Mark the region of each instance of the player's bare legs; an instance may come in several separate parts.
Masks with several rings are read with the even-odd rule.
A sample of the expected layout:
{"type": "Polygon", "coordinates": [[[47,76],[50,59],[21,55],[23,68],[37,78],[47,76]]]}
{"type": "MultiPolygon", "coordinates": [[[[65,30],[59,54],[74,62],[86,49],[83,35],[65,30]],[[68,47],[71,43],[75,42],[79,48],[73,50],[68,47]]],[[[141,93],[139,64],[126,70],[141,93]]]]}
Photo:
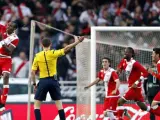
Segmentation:
{"type": "Polygon", "coordinates": [[[60,119],[61,120],[65,120],[65,115],[64,110],[62,105],[62,101],[60,100],[56,100],[55,103],[58,110],[59,115],[60,119]]]}
{"type": "Polygon", "coordinates": [[[153,107],[159,104],[160,102],[156,101],[153,100],[151,106],[152,107],[153,107]]]}
{"type": "Polygon", "coordinates": [[[64,109],[63,108],[61,100],[56,100],[55,103],[58,110],[64,109]]]}
{"type": "Polygon", "coordinates": [[[6,110],[5,109],[5,105],[7,98],[9,90],[9,73],[5,72],[3,72],[3,89],[1,97],[0,106],[0,111],[6,110]]]}
{"type": "Polygon", "coordinates": [[[110,119],[111,120],[115,120],[117,118],[113,115],[115,114],[111,111],[105,111],[103,113],[104,115],[104,120],[105,118],[105,117],[109,117],[110,119]]]}
{"type": "Polygon", "coordinates": [[[152,110],[151,108],[151,112],[158,116],[160,116],[160,108],[159,104],[160,102],[158,101],[153,100],[151,106],[152,110]]]}
{"type": "Polygon", "coordinates": [[[118,106],[121,106],[127,101],[125,100],[122,98],[121,97],[118,101],[118,106]]]}
{"type": "Polygon", "coordinates": [[[150,110],[149,107],[147,107],[145,103],[141,102],[138,101],[137,104],[141,109],[141,110],[145,111],[149,111],[150,110]]]}
{"type": "Polygon", "coordinates": [[[34,111],[36,119],[37,120],[41,120],[41,116],[40,107],[42,102],[38,100],[35,100],[34,103],[34,111]]]}

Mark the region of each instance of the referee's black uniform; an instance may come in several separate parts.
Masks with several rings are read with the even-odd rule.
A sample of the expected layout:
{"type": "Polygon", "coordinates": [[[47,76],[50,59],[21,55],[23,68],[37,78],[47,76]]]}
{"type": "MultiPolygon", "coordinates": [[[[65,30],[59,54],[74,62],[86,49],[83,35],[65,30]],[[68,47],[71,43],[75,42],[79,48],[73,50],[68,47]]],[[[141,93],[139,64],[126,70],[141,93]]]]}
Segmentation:
{"type": "MultiPolygon", "coordinates": [[[[145,95],[146,95],[150,105],[151,105],[152,102],[156,94],[159,92],[160,88],[160,84],[159,80],[154,77],[153,77],[150,73],[147,79],[147,80],[144,81],[144,87],[145,95]]],[[[150,113],[150,120],[155,120],[155,115],[150,113]]],[[[156,71],[154,67],[153,69],[155,71],[156,71]]]]}

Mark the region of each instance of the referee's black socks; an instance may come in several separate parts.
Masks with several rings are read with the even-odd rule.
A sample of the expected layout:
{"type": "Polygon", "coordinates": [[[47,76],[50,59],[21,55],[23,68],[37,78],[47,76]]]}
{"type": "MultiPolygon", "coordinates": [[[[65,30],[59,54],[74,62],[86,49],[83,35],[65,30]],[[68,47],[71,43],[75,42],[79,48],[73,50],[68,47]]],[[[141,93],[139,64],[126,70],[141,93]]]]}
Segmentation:
{"type": "Polygon", "coordinates": [[[65,116],[64,109],[62,109],[58,111],[60,119],[61,120],[65,120],[65,116]]]}
{"type": "Polygon", "coordinates": [[[41,116],[40,109],[34,109],[35,116],[36,120],[41,120],[41,116]]]}

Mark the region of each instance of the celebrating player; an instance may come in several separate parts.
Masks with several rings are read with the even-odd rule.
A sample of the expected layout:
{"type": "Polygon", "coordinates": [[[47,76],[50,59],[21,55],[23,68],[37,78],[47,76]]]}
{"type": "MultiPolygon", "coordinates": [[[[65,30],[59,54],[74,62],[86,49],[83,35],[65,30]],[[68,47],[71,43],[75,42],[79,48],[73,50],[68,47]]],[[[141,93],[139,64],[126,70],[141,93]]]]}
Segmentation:
{"type": "Polygon", "coordinates": [[[118,111],[118,115],[119,119],[122,119],[122,116],[124,108],[122,105],[128,100],[134,100],[137,104],[142,110],[149,111],[150,109],[150,107],[147,107],[144,103],[144,99],[142,95],[141,83],[141,79],[142,80],[148,76],[148,73],[142,65],[138,62],[134,60],[135,53],[134,52],[133,48],[129,47],[128,46],[125,50],[124,60],[123,58],[118,66],[117,71],[119,73],[123,70],[125,70],[127,80],[129,85],[128,86],[128,90],[124,95],[123,97],[118,100],[118,105],[117,109],[118,111]]]}
{"type": "Polygon", "coordinates": [[[106,115],[112,120],[116,119],[113,113],[116,112],[117,102],[119,98],[119,89],[118,91],[120,84],[120,82],[117,74],[114,69],[110,67],[111,60],[109,58],[105,57],[102,59],[102,63],[103,69],[101,69],[96,80],[84,88],[87,89],[101,81],[104,81],[105,89],[106,94],[105,92],[104,108],[104,116],[106,116],[106,115]]]}
{"type": "MultiPolygon", "coordinates": [[[[156,63],[157,63],[157,73],[153,72],[153,71],[150,67],[148,71],[152,76],[153,76],[157,78],[159,81],[160,79],[160,48],[154,48],[152,54],[152,61],[156,63]]],[[[153,100],[151,106],[152,110],[151,108],[151,112],[155,114],[156,115],[160,116],[160,106],[158,105],[160,102],[160,91],[159,92],[156,94],[156,95],[153,100]]],[[[158,88],[159,90],[160,88],[158,88]]]]}
{"type": "Polygon", "coordinates": [[[5,106],[7,97],[9,90],[9,75],[11,71],[12,64],[11,64],[12,62],[11,55],[13,51],[16,47],[18,45],[19,39],[15,32],[16,28],[17,30],[17,24],[15,22],[11,22],[6,26],[0,25],[0,41],[1,39],[0,44],[0,74],[3,75],[3,90],[0,100],[0,111],[1,111],[5,110],[5,106]]]}
{"type": "Polygon", "coordinates": [[[77,45],[84,40],[84,37],[75,37],[75,42],[71,44],[66,46],[65,48],[58,50],[50,50],[51,46],[51,40],[47,39],[46,38],[42,40],[43,51],[40,52],[36,54],[32,67],[31,79],[32,79],[34,87],[36,91],[35,95],[34,110],[36,120],[41,120],[40,106],[42,101],[46,99],[47,92],[49,92],[52,99],[55,100],[55,103],[58,109],[60,120],[65,120],[65,115],[62,104],[61,100],[61,96],[59,83],[57,79],[57,72],[56,68],[57,62],[57,58],[64,55],[77,45]],[[37,69],[39,69],[40,75],[40,80],[38,84],[39,85],[36,85],[35,76],[37,69]]]}

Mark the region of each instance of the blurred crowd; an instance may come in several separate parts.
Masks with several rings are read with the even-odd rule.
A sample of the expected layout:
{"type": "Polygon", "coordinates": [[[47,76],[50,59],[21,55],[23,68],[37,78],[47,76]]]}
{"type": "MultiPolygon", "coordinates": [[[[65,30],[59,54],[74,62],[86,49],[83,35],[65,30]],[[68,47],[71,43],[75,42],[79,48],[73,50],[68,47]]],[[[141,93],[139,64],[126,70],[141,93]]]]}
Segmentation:
{"type": "MultiPolygon", "coordinates": [[[[160,0],[91,0],[32,0],[0,0],[0,23],[5,24],[11,21],[17,21],[19,28],[17,32],[20,39],[19,45],[14,55],[13,68],[13,77],[27,77],[28,71],[29,46],[30,44],[30,24],[31,20],[35,20],[62,30],[76,35],[90,35],[90,27],[93,26],[160,26],[160,15],[159,17],[160,9],[160,0]],[[24,68],[25,74],[18,76],[20,70],[19,70],[22,65],[27,68],[24,68]],[[21,61],[21,64],[18,64],[18,61],[21,61]]],[[[48,36],[52,39],[53,43],[53,48],[58,49],[66,46],[74,41],[73,38],[66,35],[62,33],[55,31],[50,31],[42,30],[40,25],[38,30],[36,27],[35,42],[35,52],[41,51],[40,41],[43,37],[48,36]]],[[[62,80],[72,80],[76,78],[76,63],[75,50],[72,50],[71,53],[66,56],[60,58],[58,61],[59,66],[58,71],[59,75],[62,80]]],[[[159,39],[155,37],[151,39],[152,43],[147,43],[144,38],[140,37],[138,39],[134,39],[131,43],[135,43],[135,45],[141,45],[145,47],[154,47],[159,39]]],[[[129,37],[132,35],[128,35],[129,37]]]]}

